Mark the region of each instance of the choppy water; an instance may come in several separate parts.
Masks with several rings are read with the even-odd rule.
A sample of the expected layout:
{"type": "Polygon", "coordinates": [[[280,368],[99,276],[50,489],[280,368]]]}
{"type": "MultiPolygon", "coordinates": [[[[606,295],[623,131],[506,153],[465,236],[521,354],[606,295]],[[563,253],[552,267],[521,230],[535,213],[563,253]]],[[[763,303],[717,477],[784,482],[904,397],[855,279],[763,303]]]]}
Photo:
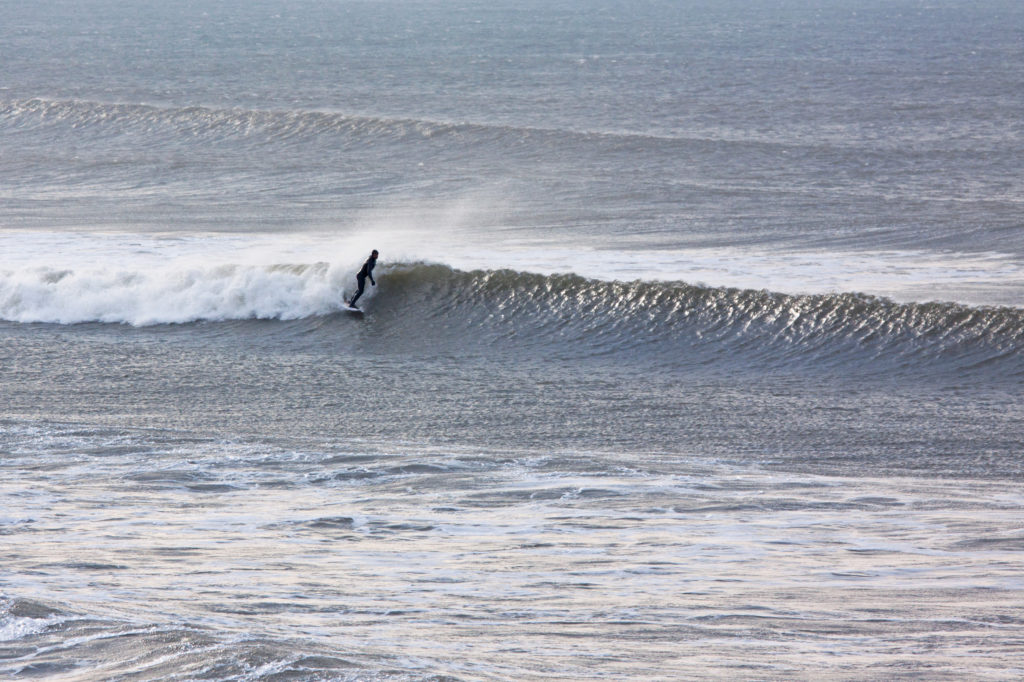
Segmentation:
{"type": "Polygon", "coordinates": [[[1022,676],[1024,405],[1024,247],[1021,214],[1024,13],[1017,2],[560,2],[530,3],[354,2],[140,3],[128,0],[0,7],[0,615],[0,677],[62,679],[1014,679],[1022,676]],[[371,247],[382,256],[360,318],[339,309],[371,247]]]}
{"type": "Polygon", "coordinates": [[[1018,484],[991,481],[826,477],[771,473],[704,461],[689,454],[613,453],[405,448],[354,442],[295,441],[287,443],[186,439],[178,432],[49,426],[32,431],[7,429],[5,439],[17,442],[3,468],[22,472],[16,485],[5,474],[3,494],[19,502],[16,514],[2,520],[8,556],[20,569],[16,593],[4,600],[4,668],[8,674],[101,678],[181,679],[382,678],[698,677],[780,678],[818,674],[886,679],[912,673],[941,678],[967,668],[1009,678],[1020,673],[1014,643],[1021,627],[1019,603],[1006,597],[1021,591],[1019,519],[1024,503],[1018,484]]]}

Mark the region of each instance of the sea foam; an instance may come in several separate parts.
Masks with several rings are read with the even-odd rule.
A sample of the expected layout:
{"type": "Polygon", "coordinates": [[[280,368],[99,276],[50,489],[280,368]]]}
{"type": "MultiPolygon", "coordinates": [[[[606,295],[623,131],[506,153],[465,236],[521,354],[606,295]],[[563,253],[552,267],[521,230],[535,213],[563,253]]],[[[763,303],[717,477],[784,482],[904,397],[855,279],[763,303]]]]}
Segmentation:
{"type": "Polygon", "coordinates": [[[180,323],[201,320],[250,319],[294,319],[332,312],[343,297],[342,272],[325,262],[308,265],[275,265],[167,266],[154,269],[118,269],[88,268],[77,270],[40,268],[4,273],[0,279],[0,318],[19,322],[46,322],[66,324],[94,321],[127,323],[138,326],[162,323],[180,323]]]}

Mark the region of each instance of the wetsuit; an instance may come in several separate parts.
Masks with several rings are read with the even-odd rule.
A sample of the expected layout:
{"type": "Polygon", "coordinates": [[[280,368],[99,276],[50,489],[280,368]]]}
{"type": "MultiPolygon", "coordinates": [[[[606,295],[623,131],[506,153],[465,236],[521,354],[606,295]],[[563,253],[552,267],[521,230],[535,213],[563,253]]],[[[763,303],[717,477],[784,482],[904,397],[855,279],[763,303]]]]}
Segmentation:
{"type": "Polygon", "coordinates": [[[376,264],[377,256],[371,255],[357,274],[357,280],[358,288],[355,294],[349,302],[349,306],[354,307],[356,302],[364,292],[366,278],[369,278],[372,285],[375,286],[375,280],[373,279],[372,272],[376,264]]]}

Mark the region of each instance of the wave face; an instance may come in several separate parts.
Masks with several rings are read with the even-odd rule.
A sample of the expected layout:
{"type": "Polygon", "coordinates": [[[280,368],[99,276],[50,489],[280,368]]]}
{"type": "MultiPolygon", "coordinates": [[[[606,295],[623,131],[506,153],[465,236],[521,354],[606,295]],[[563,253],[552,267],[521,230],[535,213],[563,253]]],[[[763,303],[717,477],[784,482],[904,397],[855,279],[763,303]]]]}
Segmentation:
{"type": "Polygon", "coordinates": [[[975,308],[951,304],[899,304],[880,298],[855,294],[795,296],[759,291],[658,282],[603,282],[572,275],[545,276],[504,270],[461,272],[443,266],[409,265],[393,269],[388,276],[389,291],[397,289],[400,295],[381,299],[382,313],[406,320],[408,330],[456,330],[452,337],[471,334],[489,344],[544,352],[555,357],[604,356],[650,360],[663,365],[686,367],[708,365],[777,368],[805,366],[838,369],[855,365],[888,372],[930,363],[942,363],[963,370],[995,366],[1018,375],[1024,370],[1021,353],[1024,336],[1024,311],[1010,308],[975,308]]]}
{"type": "MultiPolygon", "coordinates": [[[[380,348],[398,353],[448,353],[555,360],[609,359],[616,362],[649,363],[665,368],[850,369],[897,373],[937,364],[951,371],[988,371],[1013,376],[1023,375],[1024,311],[1015,308],[973,307],[944,303],[898,304],[883,298],[854,294],[795,296],[761,291],[697,286],[676,282],[604,282],[571,274],[543,275],[504,270],[462,271],[440,264],[404,263],[381,267],[381,295],[371,288],[363,304],[380,348]]],[[[352,322],[338,313],[351,275],[347,270],[325,263],[155,268],[127,271],[35,268],[2,274],[0,281],[0,318],[20,323],[119,323],[136,326],[257,320],[328,320],[333,327],[352,322]]]]}

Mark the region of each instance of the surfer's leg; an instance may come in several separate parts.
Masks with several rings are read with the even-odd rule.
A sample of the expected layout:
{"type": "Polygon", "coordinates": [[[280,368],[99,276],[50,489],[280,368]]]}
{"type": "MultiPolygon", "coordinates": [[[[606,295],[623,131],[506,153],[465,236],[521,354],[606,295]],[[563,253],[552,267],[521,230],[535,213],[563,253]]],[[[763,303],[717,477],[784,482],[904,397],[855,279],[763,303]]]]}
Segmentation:
{"type": "Polygon", "coordinates": [[[357,300],[363,294],[365,286],[365,278],[359,277],[361,278],[357,278],[358,288],[354,296],[349,300],[349,306],[354,307],[357,300]]]}

